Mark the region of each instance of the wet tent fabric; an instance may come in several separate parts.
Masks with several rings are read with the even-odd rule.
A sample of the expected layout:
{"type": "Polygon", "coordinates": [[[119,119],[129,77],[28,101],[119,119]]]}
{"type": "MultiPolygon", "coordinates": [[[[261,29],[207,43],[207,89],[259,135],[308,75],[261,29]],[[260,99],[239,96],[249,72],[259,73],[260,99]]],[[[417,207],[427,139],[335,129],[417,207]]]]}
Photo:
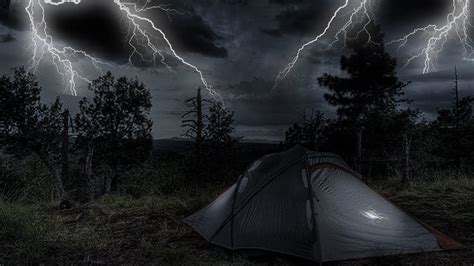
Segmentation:
{"type": "Polygon", "coordinates": [[[442,250],[445,246],[456,247],[460,245],[426,226],[425,226],[396,207],[365,185],[341,158],[333,154],[315,153],[298,146],[285,152],[268,155],[256,161],[239,177],[238,181],[208,206],[185,219],[185,222],[191,226],[209,242],[234,250],[245,249],[278,252],[320,262],[442,250]],[[444,245],[440,245],[440,238],[444,241],[444,245]]]}

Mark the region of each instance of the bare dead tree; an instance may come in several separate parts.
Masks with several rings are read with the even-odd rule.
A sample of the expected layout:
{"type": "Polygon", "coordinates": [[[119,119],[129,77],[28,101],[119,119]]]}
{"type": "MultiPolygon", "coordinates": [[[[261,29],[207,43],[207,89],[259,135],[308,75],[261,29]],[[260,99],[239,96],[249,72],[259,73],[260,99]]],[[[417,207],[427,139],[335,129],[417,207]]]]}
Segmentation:
{"type": "Polygon", "coordinates": [[[459,129],[460,127],[460,109],[459,92],[459,88],[458,77],[457,66],[455,66],[455,71],[454,76],[455,74],[455,79],[454,81],[455,85],[453,89],[454,97],[454,109],[453,107],[455,114],[455,123],[456,129],[459,129]]]}
{"type": "Polygon", "coordinates": [[[455,78],[454,83],[453,94],[454,92],[454,108],[453,108],[455,120],[455,132],[456,146],[455,153],[456,151],[455,157],[458,176],[461,168],[461,157],[459,151],[461,147],[460,146],[459,138],[460,138],[459,134],[461,126],[460,111],[459,87],[457,66],[455,66],[455,70],[454,77],[455,78]]]}
{"type": "Polygon", "coordinates": [[[186,105],[190,108],[186,113],[182,115],[182,128],[185,128],[185,133],[182,135],[190,139],[194,142],[194,147],[197,161],[198,165],[202,162],[202,149],[203,143],[205,139],[205,133],[204,129],[205,127],[204,123],[203,106],[204,103],[209,102],[202,98],[200,86],[197,90],[196,96],[185,101],[186,105]]]}

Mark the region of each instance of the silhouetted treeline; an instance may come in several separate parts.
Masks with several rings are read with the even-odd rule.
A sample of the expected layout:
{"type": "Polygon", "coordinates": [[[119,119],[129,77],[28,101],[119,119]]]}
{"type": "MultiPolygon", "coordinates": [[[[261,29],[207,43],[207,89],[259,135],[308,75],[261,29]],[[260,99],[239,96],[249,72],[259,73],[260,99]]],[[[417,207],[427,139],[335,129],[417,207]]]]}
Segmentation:
{"type": "Polygon", "coordinates": [[[151,106],[151,98],[149,90],[136,79],[123,78],[115,79],[110,72],[93,81],[89,87],[94,96],[90,99],[84,98],[79,103],[79,113],[74,117],[70,117],[68,111],[63,106],[59,98],[50,105],[43,104],[40,98],[41,88],[34,75],[21,68],[16,68],[13,77],[3,76],[0,80],[0,145],[3,154],[11,155],[18,159],[37,158],[55,180],[51,186],[58,199],[67,201],[72,195],[84,199],[90,199],[112,191],[117,191],[121,173],[147,159],[151,153],[152,143],[151,129],[153,123],[148,117],[151,106]]]}
{"type": "Polygon", "coordinates": [[[445,109],[439,109],[437,120],[428,122],[419,111],[411,107],[411,102],[405,97],[404,90],[411,83],[400,81],[396,74],[396,60],[387,53],[384,46],[384,38],[379,26],[371,24],[368,28],[371,36],[357,31],[358,38],[348,40],[347,47],[352,53],[348,56],[341,56],[340,69],[344,73],[341,77],[326,73],[318,79],[320,85],[329,91],[324,95],[328,103],[337,108],[337,118],[328,120],[322,112],[313,110],[287,130],[285,145],[290,146],[301,144],[316,150],[332,152],[342,155],[359,171],[366,176],[375,177],[400,176],[404,182],[415,176],[426,176],[438,170],[451,170],[458,173],[471,173],[474,169],[474,120],[472,110],[473,98],[459,96],[457,73],[453,75],[454,97],[453,106],[445,109]]]}
{"type": "Polygon", "coordinates": [[[153,151],[152,124],[149,114],[152,106],[150,90],[137,79],[115,78],[110,72],[92,81],[88,88],[93,96],[78,101],[79,112],[71,116],[58,97],[51,105],[44,104],[41,100],[41,87],[33,74],[22,67],[14,69],[12,77],[4,75],[0,80],[0,186],[5,188],[0,193],[1,198],[29,198],[28,194],[37,194],[48,200],[59,200],[67,207],[77,201],[87,201],[109,193],[128,193],[137,194],[153,191],[165,191],[171,189],[178,183],[197,184],[204,184],[230,174],[236,169],[247,163],[250,159],[240,162],[236,144],[241,140],[234,136],[233,112],[225,108],[221,103],[204,100],[199,89],[196,97],[186,101],[189,110],[183,117],[183,126],[186,130],[184,135],[194,141],[194,148],[188,153],[163,156],[155,156],[153,151]]]}
{"type": "MultiPolygon", "coordinates": [[[[256,144],[241,144],[241,138],[235,136],[234,113],[221,103],[205,100],[198,89],[195,97],[185,101],[187,108],[182,117],[183,134],[192,144],[189,151],[181,153],[158,153],[153,150],[152,121],[149,116],[152,105],[150,90],[137,79],[115,78],[110,72],[94,80],[89,86],[92,96],[79,101],[79,112],[71,116],[59,98],[47,106],[40,99],[41,88],[35,76],[23,68],[17,68],[11,77],[4,75],[0,80],[0,199],[59,200],[67,207],[77,201],[87,201],[109,193],[125,193],[138,196],[145,194],[175,192],[190,186],[204,187],[212,183],[232,181],[255,158],[273,150],[256,144]]],[[[344,157],[358,171],[368,178],[396,177],[405,182],[418,178],[456,177],[474,173],[474,137],[473,98],[459,95],[457,70],[453,77],[453,97],[453,104],[438,111],[438,117],[433,121],[427,121],[405,96],[404,91],[410,83],[399,80],[396,73],[397,61],[385,50],[383,34],[378,26],[371,24],[366,27],[367,31],[357,32],[358,38],[348,38],[346,45],[350,55],[343,55],[340,61],[341,75],[325,74],[318,78],[320,86],[326,90],[325,100],[337,109],[337,116],[331,119],[324,113],[315,109],[305,113],[301,120],[287,130],[281,149],[300,144],[314,150],[336,153],[344,157]]]]}

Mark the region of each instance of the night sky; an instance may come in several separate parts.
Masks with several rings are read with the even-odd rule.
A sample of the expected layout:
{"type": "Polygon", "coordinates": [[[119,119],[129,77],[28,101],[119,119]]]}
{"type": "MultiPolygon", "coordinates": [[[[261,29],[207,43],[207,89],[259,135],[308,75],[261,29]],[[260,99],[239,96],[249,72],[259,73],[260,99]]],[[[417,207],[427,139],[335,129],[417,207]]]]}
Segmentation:
{"type": "MultiPolygon", "coordinates": [[[[285,81],[273,92],[272,87],[276,76],[292,58],[300,46],[321,32],[337,7],[342,4],[341,0],[166,0],[156,2],[180,10],[179,14],[167,14],[161,11],[151,11],[146,13],[168,36],[179,54],[202,70],[207,80],[223,98],[227,106],[235,111],[237,134],[248,139],[260,139],[277,140],[283,138],[285,129],[301,117],[305,110],[318,109],[327,112],[328,117],[334,116],[334,109],[326,104],[323,98],[326,89],[317,86],[317,78],[323,73],[339,74],[339,59],[346,51],[340,43],[332,49],[327,49],[328,39],[308,48],[285,81]]],[[[152,111],[155,138],[169,138],[181,135],[180,117],[185,108],[184,100],[193,96],[197,87],[202,85],[197,74],[169,55],[166,60],[175,72],[160,66],[157,71],[149,64],[134,58],[134,66],[125,66],[131,51],[125,41],[128,33],[126,21],[111,0],[83,0],[81,4],[47,5],[46,16],[50,32],[58,46],[66,45],[81,49],[115,66],[112,70],[115,75],[138,76],[152,91],[154,107],[152,111]]],[[[462,48],[454,37],[447,42],[444,50],[437,59],[435,67],[430,74],[422,75],[423,59],[416,60],[409,66],[398,71],[401,80],[413,82],[406,89],[407,96],[413,100],[412,107],[421,109],[428,120],[434,117],[437,109],[448,107],[451,102],[454,65],[458,67],[462,95],[471,95],[474,82],[474,63],[463,60],[462,48]]],[[[398,38],[418,27],[428,24],[442,24],[450,10],[451,0],[381,0],[374,8],[374,17],[386,34],[386,42],[398,38]]],[[[31,44],[28,25],[23,7],[27,0],[13,0],[9,17],[3,12],[0,21],[0,73],[10,73],[11,68],[21,65],[28,65],[31,54],[31,44]]],[[[43,99],[50,100],[59,95],[72,109],[79,98],[68,95],[63,82],[49,61],[45,59],[37,73],[43,86],[43,99]]],[[[389,51],[399,59],[399,66],[403,65],[409,54],[420,46],[422,39],[410,42],[406,48],[398,52],[396,47],[388,47],[389,51]]],[[[78,59],[75,66],[92,78],[100,75],[78,59]]],[[[80,97],[88,96],[87,83],[79,83],[77,89],[80,97]]]]}

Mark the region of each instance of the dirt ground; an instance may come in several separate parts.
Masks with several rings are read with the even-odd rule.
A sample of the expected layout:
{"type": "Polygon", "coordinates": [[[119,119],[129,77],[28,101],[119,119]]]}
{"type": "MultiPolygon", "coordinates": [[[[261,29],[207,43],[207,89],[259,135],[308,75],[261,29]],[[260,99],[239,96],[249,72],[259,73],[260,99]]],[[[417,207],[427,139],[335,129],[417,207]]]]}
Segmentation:
{"type": "MultiPolygon", "coordinates": [[[[136,264],[179,265],[184,264],[225,265],[295,265],[306,264],[310,265],[314,263],[274,254],[266,257],[248,257],[243,254],[230,252],[209,244],[190,228],[182,222],[183,218],[208,202],[214,195],[206,197],[148,197],[137,199],[115,196],[110,196],[93,203],[67,210],[45,207],[37,208],[44,222],[48,222],[51,226],[41,243],[45,247],[40,255],[33,258],[21,257],[15,254],[14,245],[4,244],[0,252],[0,257],[6,264],[18,263],[74,264],[83,263],[100,265],[105,264],[136,264]]],[[[474,265],[474,191],[469,189],[408,189],[396,192],[380,191],[388,198],[407,212],[439,230],[464,245],[463,249],[453,251],[429,253],[405,256],[388,257],[365,260],[328,263],[328,265],[394,265],[401,264],[424,265],[474,265]]]]}

